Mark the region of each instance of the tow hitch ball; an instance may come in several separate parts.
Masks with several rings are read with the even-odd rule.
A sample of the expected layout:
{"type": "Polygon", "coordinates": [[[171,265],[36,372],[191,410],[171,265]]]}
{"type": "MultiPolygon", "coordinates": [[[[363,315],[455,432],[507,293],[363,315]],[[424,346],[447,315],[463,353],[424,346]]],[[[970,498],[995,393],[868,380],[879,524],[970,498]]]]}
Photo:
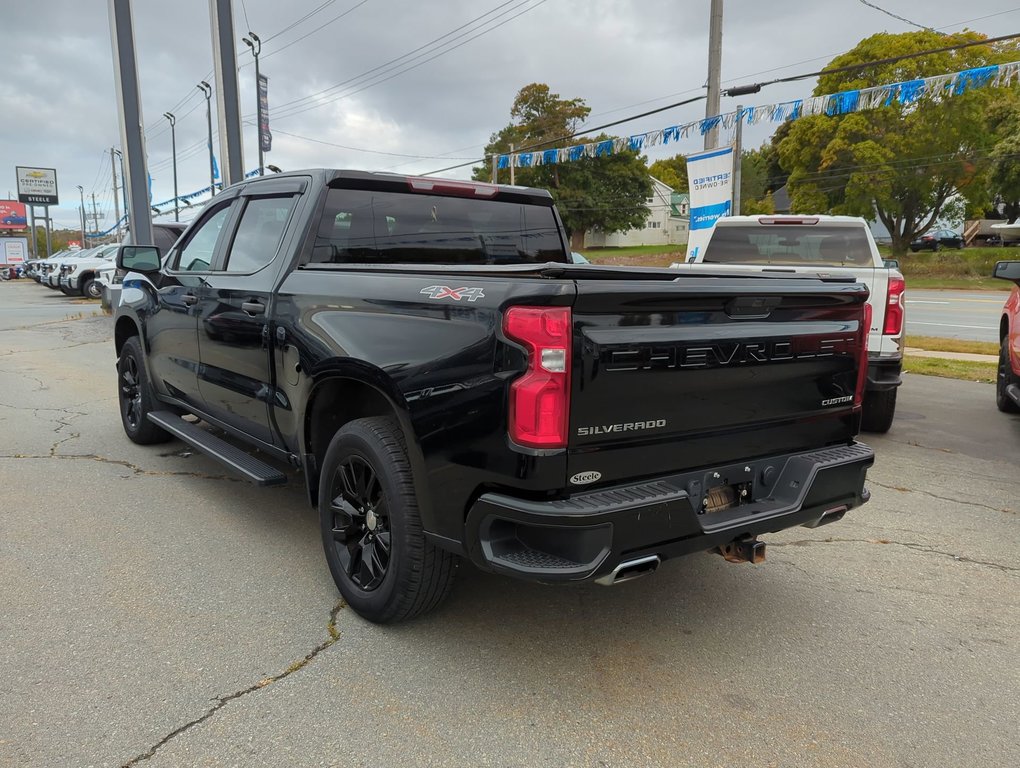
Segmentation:
{"type": "Polygon", "coordinates": [[[722,546],[717,550],[728,562],[737,563],[749,562],[755,564],[764,563],[766,554],[766,542],[759,541],[755,538],[743,537],[722,546]]]}

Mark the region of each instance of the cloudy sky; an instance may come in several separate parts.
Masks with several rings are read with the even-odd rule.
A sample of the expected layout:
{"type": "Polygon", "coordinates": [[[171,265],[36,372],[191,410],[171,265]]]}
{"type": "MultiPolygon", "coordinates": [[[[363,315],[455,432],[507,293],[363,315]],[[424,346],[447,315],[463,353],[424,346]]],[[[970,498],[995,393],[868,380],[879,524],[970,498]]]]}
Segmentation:
{"type": "MultiPolygon", "coordinates": [[[[266,161],[287,170],[319,166],[425,173],[477,157],[491,133],[507,123],[513,97],[524,84],[543,81],[564,98],[583,97],[592,109],[592,126],[701,94],[706,77],[709,0],[289,0],[233,0],[243,114],[254,123],[255,91],[252,58],[239,39],[250,28],[263,39],[262,70],[270,79],[270,119],[275,141],[266,161]]],[[[52,212],[57,225],[78,226],[78,184],[105,215],[104,229],[113,223],[110,147],[120,144],[107,6],[103,0],[45,0],[41,3],[5,4],[3,16],[5,76],[0,81],[0,197],[15,192],[15,165],[56,167],[62,204],[52,212]]],[[[180,193],[208,185],[205,102],[195,85],[212,74],[208,0],[134,1],[135,29],[149,165],[156,202],[173,196],[170,134],[164,111],[176,113],[180,193]]],[[[858,0],[725,0],[722,74],[724,86],[815,70],[875,31],[903,32],[916,28],[858,0]]],[[[1005,0],[966,4],[948,0],[874,0],[873,4],[917,24],[953,31],[968,27],[992,36],[1020,31],[1020,8],[1005,0]]],[[[704,117],[703,101],[624,124],[612,130],[623,136],[704,117]]],[[[770,103],[809,95],[814,81],[768,87],[744,103],[770,103]]],[[[701,138],[650,150],[652,159],[700,149],[701,138]]],[[[245,169],[257,167],[256,129],[250,124],[244,134],[245,169]]],[[[748,143],[761,143],[769,133],[763,126],[749,130],[748,143]]],[[[734,100],[723,98],[723,112],[735,106],[734,100]]],[[[468,168],[447,175],[467,177],[468,168]]]]}

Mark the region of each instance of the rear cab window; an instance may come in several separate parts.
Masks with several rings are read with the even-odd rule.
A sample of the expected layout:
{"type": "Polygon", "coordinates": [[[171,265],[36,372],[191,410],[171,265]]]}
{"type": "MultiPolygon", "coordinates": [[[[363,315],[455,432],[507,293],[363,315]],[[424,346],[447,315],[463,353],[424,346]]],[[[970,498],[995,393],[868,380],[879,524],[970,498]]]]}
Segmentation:
{"type": "Polygon", "coordinates": [[[510,201],[404,192],[341,188],[329,190],[312,252],[311,263],[365,264],[504,265],[569,261],[554,210],[551,206],[510,201]]]}
{"type": "Polygon", "coordinates": [[[705,250],[704,263],[820,267],[874,266],[874,259],[866,231],[860,227],[823,225],[781,224],[764,224],[757,226],[735,226],[717,225],[705,250]]]}

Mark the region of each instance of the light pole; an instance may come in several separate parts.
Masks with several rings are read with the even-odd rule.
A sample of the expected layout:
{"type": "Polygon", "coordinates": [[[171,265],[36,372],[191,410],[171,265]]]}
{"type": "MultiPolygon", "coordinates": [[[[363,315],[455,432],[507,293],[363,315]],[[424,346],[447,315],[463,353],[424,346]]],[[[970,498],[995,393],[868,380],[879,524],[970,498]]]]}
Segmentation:
{"type": "Polygon", "coordinates": [[[175,221],[179,221],[178,181],[177,172],[176,142],[175,139],[175,128],[176,118],[172,113],[166,112],[163,116],[169,121],[171,130],[172,146],[173,182],[174,194],[174,203],[175,221]]]}
{"type": "Polygon", "coordinates": [[[80,218],[82,242],[80,247],[87,249],[87,240],[85,232],[86,229],[85,222],[84,194],[82,185],[76,185],[80,193],[80,218]]]}
{"type": "Polygon", "coordinates": [[[252,51],[254,59],[255,69],[256,96],[257,114],[257,136],[258,156],[259,176],[264,175],[264,154],[262,142],[263,115],[262,100],[260,90],[260,79],[259,56],[261,49],[261,42],[259,37],[254,33],[249,30],[248,36],[241,39],[252,51]]]}
{"type": "Polygon", "coordinates": [[[210,195],[215,196],[215,184],[214,161],[212,141],[211,102],[211,98],[212,88],[208,82],[200,80],[200,84],[196,87],[203,92],[207,103],[207,122],[209,157],[210,183],[210,195]]]}

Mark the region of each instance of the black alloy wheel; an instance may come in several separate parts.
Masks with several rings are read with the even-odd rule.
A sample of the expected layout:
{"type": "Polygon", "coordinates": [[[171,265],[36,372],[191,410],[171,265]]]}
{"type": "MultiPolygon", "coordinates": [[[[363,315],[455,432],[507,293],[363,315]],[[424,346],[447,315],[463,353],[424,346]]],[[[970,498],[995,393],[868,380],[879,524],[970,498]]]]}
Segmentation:
{"type": "Polygon", "coordinates": [[[337,467],[333,475],[330,490],[334,546],[339,562],[354,585],[367,592],[374,590],[381,584],[386,575],[390,560],[392,544],[387,503],[380,480],[375,470],[363,457],[351,454],[347,456],[337,467]]]}
{"type": "Polygon", "coordinates": [[[126,435],[135,443],[145,445],[160,443],[170,440],[172,436],[147,418],[147,414],[153,410],[156,402],[150,388],[140,344],[137,336],[132,336],[125,341],[122,347],[117,367],[118,375],[118,398],[123,427],[126,435]]]}

